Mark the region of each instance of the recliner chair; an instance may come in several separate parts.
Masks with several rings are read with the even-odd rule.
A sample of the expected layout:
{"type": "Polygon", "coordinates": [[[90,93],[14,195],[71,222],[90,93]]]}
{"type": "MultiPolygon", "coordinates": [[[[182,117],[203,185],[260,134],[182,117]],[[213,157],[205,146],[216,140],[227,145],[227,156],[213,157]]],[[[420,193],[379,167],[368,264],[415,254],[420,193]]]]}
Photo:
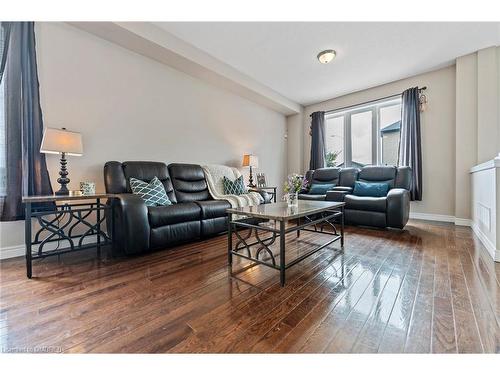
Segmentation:
{"type": "Polygon", "coordinates": [[[339,185],[339,177],[341,169],[337,168],[328,167],[326,168],[320,168],[313,171],[307,171],[305,178],[308,182],[308,189],[303,191],[299,195],[299,200],[313,200],[318,201],[325,200],[327,194],[310,194],[309,190],[312,184],[332,184],[339,185]]]}
{"type": "Polygon", "coordinates": [[[346,203],[345,210],[345,220],[346,224],[380,227],[404,228],[409,218],[410,202],[411,169],[407,167],[381,166],[367,166],[360,169],[354,168],[321,168],[317,170],[307,172],[305,176],[310,176],[312,183],[336,183],[334,187],[324,195],[312,195],[307,192],[299,195],[299,199],[314,200],[342,201],[346,203]],[[389,191],[386,197],[369,197],[352,195],[356,181],[369,182],[385,182],[389,184],[389,191]],[[324,176],[332,177],[329,181],[324,176]]]}
{"type": "Polygon", "coordinates": [[[389,184],[389,190],[387,196],[383,197],[375,197],[357,196],[350,193],[344,195],[345,209],[345,219],[347,224],[362,225],[378,227],[390,227],[402,229],[408,223],[410,207],[410,196],[409,192],[411,180],[411,170],[409,167],[379,166],[365,166],[359,172],[357,181],[368,182],[384,182],[389,184]]]}

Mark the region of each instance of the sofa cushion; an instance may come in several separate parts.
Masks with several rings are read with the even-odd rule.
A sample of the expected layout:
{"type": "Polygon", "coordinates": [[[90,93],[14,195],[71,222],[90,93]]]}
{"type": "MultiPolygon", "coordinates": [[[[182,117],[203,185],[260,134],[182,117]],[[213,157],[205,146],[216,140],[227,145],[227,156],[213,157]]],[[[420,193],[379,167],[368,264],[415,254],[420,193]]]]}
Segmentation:
{"type": "Polygon", "coordinates": [[[374,197],[386,197],[389,190],[389,184],[384,182],[384,183],[371,183],[366,182],[356,181],[354,188],[353,195],[359,196],[374,197]]]}
{"type": "Polygon", "coordinates": [[[149,183],[135,178],[130,178],[130,185],[133,193],[141,197],[144,201],[147,206],[162,206],[171,205],[172,203],[169,199],[166,193],[164,186],[160,180],[155,176],[149,183]]]}
{"type": "Polygon", "coordinates": [[[370,197],[358,196],[347,194],[344,199],[344,201],[346,204],[345,208],[355,210],[373,211],[380,212],[386,212],[387,201],[387,197],[370,197]]]}
{"type": "Polygon", "coordinates": [[[207,184],[203,170],[200,165],[192,164],[187,164],[173,163],[168,165],[168,169],[177,200],[179,202],[189,202],[200,201],[210,199],[207,184]]]}
{"type": "Polygon", "coordinates": [[[326,197],[326,194],[299,194],[298,198],[300,199],[298,200],[309,200],[320,201],[324,201],[326,197]]]}
{"type": "Polygon", "coordinates": [[[317,195],[315,194],[325,195],[328,190],[332,190],[336,185],[332,183],[326,183],[322,184],[318,183],[312,183],[310,188],[308,192],[308,194],[317,195]]]}
{"type": "Polygon", "coordinates": [[[148,207],[148,217],[150,225],[154,228],[157,227],[191,221],[201,220],[201,209],[198,204],[193,202],[191,203],[180,203],[167,206],[148,207]]]}
{"type": "Polygon", "coordinates": [[[364,166],[359,172],[358,177],[358,181],[367,182],[383,182],[388,183],[390,188],[394,187],[396,175],[396,167],[392,166],[364,166]]]}
{"type": "Polygon", "coordinates": [[[201,218],[202,220],[214,218],[218,218],[227,216],[226,210],[232,207],[229,202],[225,200],[208,200],[206,201],[199,201],[195,202],[201,209],[201,218]]]}
{"type": "Polygon", "coordinates": [[[157,162],[135,161],[126,161],[121,164],[123,175],[126,181],[126,192],[132,193],[130,185],[130,178],[135,178],[147,182],[151,181],[156,176],[162,183],[169,198],[172,203],[176,203],[177,201],[170,176],[169,175],[167,167],[165,163],[157,162]]]}
{"type": "Polygon", "coordinates": [[[227,195],[238,195],[245,194],[246,190],[243,179],[243,176],[240,176],[234,180],[232,180],[224,176],[223,179],[224,194],[227,195]]]}

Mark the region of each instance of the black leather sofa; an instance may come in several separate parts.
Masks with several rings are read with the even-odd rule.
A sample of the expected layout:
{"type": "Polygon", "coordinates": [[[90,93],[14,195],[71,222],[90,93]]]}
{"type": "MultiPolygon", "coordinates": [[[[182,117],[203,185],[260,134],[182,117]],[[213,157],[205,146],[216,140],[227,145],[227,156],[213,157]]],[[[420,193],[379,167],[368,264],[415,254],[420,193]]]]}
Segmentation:
{"type": "MultiPolygon", "coordinates": [[[[359,170],[355,168],[343,168],[333,167],[331,168],[321,168],[313,171],[311,170],[306,173],[305,177],[308,182],[309,187],[313,184],[335,184],[335,190],[340,192],[344,191],[347,192],[351,192],[358,175],[359,170]]],[[[326,200],[326,194],[310,194],[308,190],[304,190],[299,195],[299,199],[304,200],[326,200]]]]}
{"type": "MultiPolygon", "coordinates": [[[[192,164],[167,164],[159,162],[130,161],[121,163],[116,161],[110,161],[104,165],[104,179],[106,192],[117,196],[109,201],[113,208],[113,224],[112,228],[114,236],[113,254],[138,254],[149,250],[172,246],[183,242],[215,235],[227,230],[227,218],[226,209],[231,207],[228,201],[222,200],[215,200],[211,198],[201,166],[192,164]],[[141,197],[131,193],[129,179],[133,177],[148,182],[155,176],[162,182],[172,205],[167,206],[147,207],[141,197]]],[[[260,192],[266,202],[270,202],[270,198],[266,193],[260,192]]],[[[108,221],[108,227],[111,227],[111,221],[108,221]]]]}
{"type": "Polygon", "coordinates": [[[345,220],[346,224],[379,227],[403,228],[408,223],[410,207],[410,198],[409,191],[411,183],[411,169],[407,167],[381,166],[367,166],[360,169],[354,168],[323,168],[307,172],[306,177],[312,183],[335,183],[335,187],[324,195],[313,196],[306,191],[299,195],[299,199],[316,200],[342,201],[346,203],[345,208],[345,220]],[[386,197],[375,197],[357,196],[352,194],[356,181],[369,182],[385,182],[389,184],[389,191],[386,197]]]}

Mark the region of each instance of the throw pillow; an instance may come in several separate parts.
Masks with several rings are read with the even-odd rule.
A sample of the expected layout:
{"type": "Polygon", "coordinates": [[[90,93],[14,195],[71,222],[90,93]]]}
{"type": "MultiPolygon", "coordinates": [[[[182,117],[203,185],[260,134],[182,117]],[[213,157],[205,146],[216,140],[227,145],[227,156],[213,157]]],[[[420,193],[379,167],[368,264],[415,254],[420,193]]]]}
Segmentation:
{"type": "Polygon", "coordinates": [[[232,181],[226,177],[224,176],[223,180],[224,194],[227,195],[239,195],[244,194],[246,193],[246,189],[244,185],[243,178],[243,176],[238,177],[236,180],[232,181]]]}
{"type": "Polygon", "coordinates": [[[322,195],[326,194],[326,192],[333,189],[336,185],[334,184],[329,184],[327,183],[323,184],[313,183],[310,188],[308,192],[308,194],[315,195],[322,195]]]}
{"type": "Polygon", "coordinates": [[[357,196],[383,197],[387,196],[389,188],[389,183],[373,183],[356,181],[355,184],[353,194],[357,196]]]}
{"type": "Polygon", "coordinates": [[[145,202],[147,206],[162,206],[171,205],[172,203],[169,199],[165,190],[164,186],[160,180],[156,176],[148,183],[139,179],[131,178],[129,179],[131,189],[133,193],[139,195],[145,202]]]}

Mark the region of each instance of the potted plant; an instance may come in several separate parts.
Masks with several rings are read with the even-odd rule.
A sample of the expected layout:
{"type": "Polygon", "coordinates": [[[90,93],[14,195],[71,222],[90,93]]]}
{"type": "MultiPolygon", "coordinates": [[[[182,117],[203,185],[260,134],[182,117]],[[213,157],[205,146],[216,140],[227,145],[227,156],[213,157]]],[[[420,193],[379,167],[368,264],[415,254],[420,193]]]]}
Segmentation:
{"type": "Polygon", "coordinates": [[[298,194],[303,190],[307,188],[307,183],[306,179],[302,176],[294,173],[288,176],[287,180],[285,181],[284,186],[285,198],[289,206],[298,206],[298,194]]]}

